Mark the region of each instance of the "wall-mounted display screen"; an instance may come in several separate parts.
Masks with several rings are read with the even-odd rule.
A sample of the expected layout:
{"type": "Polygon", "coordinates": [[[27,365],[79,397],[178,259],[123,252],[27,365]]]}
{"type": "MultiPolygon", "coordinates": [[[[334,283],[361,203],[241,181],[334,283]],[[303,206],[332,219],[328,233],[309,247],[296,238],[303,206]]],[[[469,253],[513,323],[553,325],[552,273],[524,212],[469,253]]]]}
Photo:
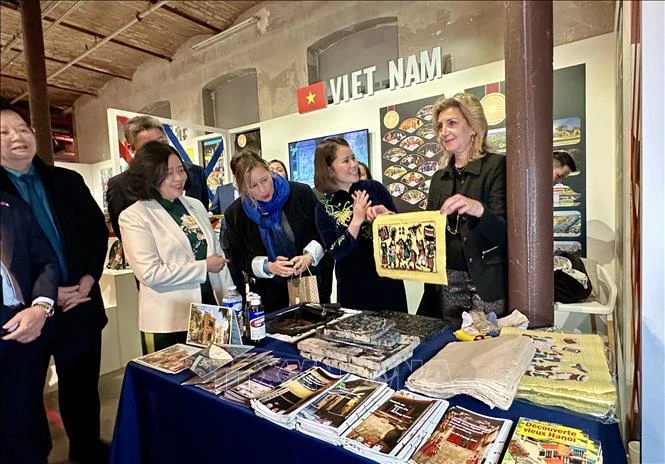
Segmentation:
{"type": "Polygon", "coordinates": [[[330,137],[342,137],[348,142],[357,159],[369,166],[369,132],[367,128],[359,130],[293,142],[288,143],[290,179],[294,181],[304,183],[314,187],[314,158],[317,145],[322,141],[330,137]]]}

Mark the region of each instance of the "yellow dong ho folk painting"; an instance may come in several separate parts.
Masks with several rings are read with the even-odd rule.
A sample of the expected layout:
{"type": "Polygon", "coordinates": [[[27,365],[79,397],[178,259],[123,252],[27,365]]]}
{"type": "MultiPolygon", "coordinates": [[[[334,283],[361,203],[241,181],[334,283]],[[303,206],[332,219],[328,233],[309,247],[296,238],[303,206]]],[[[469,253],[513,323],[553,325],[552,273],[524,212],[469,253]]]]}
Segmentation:
{"type": "Polygon", "coordinates": [[[446,285],[445,217],[438,211],[427,211],[378,216],[373,223],[373,241],[375,265],[379,276],[395,279],[415,280],[429,283],[446,285]]]}

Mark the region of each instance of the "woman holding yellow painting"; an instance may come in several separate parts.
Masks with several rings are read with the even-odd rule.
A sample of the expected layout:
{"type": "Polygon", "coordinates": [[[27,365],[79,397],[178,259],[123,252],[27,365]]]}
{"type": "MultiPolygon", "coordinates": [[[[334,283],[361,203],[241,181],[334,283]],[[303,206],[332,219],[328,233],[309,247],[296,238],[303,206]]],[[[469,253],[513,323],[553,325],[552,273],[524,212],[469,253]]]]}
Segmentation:
{"type": "Polygon", "coordinates": [[[446,236],[447,286],[425,285],[425,291],[417,314],[439,317],[454,324],[460,325],[462,312],[477,309],[487,313],[493,312],[500,317],[506,312],[506,260],[505,256],[506,234],[506,157],[495,153],[487,141],[487,122],[480,102],[475,96],[465,93],[459,93],[451,98],[439,98],[433,108],[433,124],[439,140],[444,150],[442,168],[433,175],[429,191],[427,210],[440,210],[447,218],[446,236]]]}

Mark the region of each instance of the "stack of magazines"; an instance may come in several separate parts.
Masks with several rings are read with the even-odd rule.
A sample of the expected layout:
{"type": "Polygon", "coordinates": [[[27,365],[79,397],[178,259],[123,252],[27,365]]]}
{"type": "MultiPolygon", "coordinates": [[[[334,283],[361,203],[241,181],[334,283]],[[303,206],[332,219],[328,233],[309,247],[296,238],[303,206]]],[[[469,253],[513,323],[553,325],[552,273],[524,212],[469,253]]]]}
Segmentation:
{"type": "Polygon", "coordinates": [[[417,336],[402,335],[394,329],[395,322],[370,314],[358,314],[347,319],[329,324],[313,337],[300,341],[297,346],[300,351],[301,356],[365,378],[374,379],[384,374],[412,356],[414,349],[419,345],[420,340],[417,336]]]}
{"type": "Polygon", "coordinates": [[[343,376],[332,374],[319,367],[312,367],[283,383],[270,392],[250,401],[251,406],[257,416],[262,417],[280,426],[291,429],[295,428],[297,414],[312,401],[332,387],[343,376]]]}
{"type": "Polygon", "coordinates": [[[205,390],[216,395],[219,395],[229,389],[245,381],[254,375],[278,363],[280,359],[274,356],[270,356],[270,352],[248,352],[238,356],[230,363],[204,376],[196,376],[184,382],[183,385],[193,385],[205,390]]]}
{"type": "Polygon", "coordinates": [[[469,410],[459,406],[452,406],[446,411],[433,432],[423,443],[411,457],[410,461],[415,464],[468,463],[497,464],[508,439],[512,424],[511,420],[487,416],[469,410]]]}
{"type": "Polygon", "coordinates": [[[409,390],[435,397],[448,398],[457,394],[465,394],[475,397],[492,408],[497,407],[504,410],[509,409],[517,392],[517,387],[535,352],[535,347],[529,338],[519,336],[501,337],[469,342],[451,342],[429,361],[417,370],[407,379],[406,386],[409,390]]]}
{"type": "Polygon", "coordinates": [[[226,390],[222,394],[223,397],[230,400],[244,405],[250,408],[251,400],[260,397],[269,393],[286,381],[300,374],[303,370],[302,364],[296,361],[291,361],[283,359],[279,359],[276,363],[252,375],[246,380],[226,390]]]}
{"type": "Polygon", "coordinates": [[[343,377],[329,390],[299,412],[296,418],[297,422],[297,430],[335,445],[343,444],[342,434],[368,410],[374,406],[378,399],[382,398],[389,389],[388,385],[384,383],[361,378],[353,374],[348,374],[343,377]]]}
{"type": "Polygon", "coordinates": [[[381,463],[404,463],[433,431],[448,406],[448,401],[428,398],[409,392],[401,390],[396,392],[392,390],[387,390],[384,395],[376,401],[374,408],[369,410],[362,416],[345,433],[343,446],[350,451],[381,463]]]}

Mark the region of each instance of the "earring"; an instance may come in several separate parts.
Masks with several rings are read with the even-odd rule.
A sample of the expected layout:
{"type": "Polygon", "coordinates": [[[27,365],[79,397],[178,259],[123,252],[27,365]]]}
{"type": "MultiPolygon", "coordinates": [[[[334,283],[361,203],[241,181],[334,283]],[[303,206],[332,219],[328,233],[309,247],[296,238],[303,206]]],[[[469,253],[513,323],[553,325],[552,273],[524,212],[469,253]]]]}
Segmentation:
{"type": "Polygon", "coordinates": [[[476,133],[472,134],[471,139],[472,143],[474,143],[476,138],[476,134],[474,134],[476,133]]]}

